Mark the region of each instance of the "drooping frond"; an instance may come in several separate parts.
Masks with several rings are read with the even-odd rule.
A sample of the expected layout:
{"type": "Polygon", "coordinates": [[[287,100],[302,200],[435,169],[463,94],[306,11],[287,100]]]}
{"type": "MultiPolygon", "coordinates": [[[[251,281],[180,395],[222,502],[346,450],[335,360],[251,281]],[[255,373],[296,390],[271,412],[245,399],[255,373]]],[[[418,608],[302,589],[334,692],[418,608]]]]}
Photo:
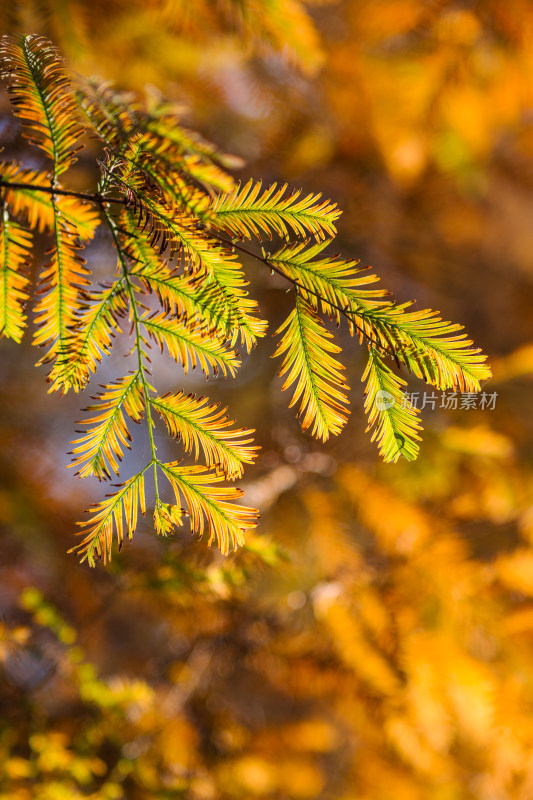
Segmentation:
{"type": "Polygon", "coordinates": [[[115,92],[108,83],[92,80],[85,80],[77,94],[78,104],[90,124],[93,133],[97,134],[105,144],[113,148],[120,148],[121,144],[127,141],[128,135],[138,124],[137,116],[141,108],[133,94],[115,92]]]}
{"type": "Polygon", "coordinates": [[[82,541],[68,552],[74,551],[81,555],[81,562],[87,560],[90,566],[95,566],[95,559],[102,559],[105,565],[112,556],[112,544],[114,531],[120,548],[126,535],[130,541],[137,526],[139,506],[144,517],[145,509],[144,470],[118,486],[118,491],[109,495],[102,502],[93,505],[90,510],[91,518],[83,523],[78,523],[82,528],[79,535],[84,537],[82,541]]]}
{"type": "Polygon", "coordinates": [[[196,461],[203,452],[207,466],[221,471],[229,479],[241,478],[244,463],[253,463],[259,448],[249,444],[253,442],[252,431],[245,428],[226,430],[236,422],[228,417],[226,408],[220,409],[220,404],[208,405],[208,399],[203,397],[197,398],[192,394],[186,395],[181,390],[178,394],[169,393],[151,400],[151,403],[163,419],[171,435],[181,441],[187,453],[193,453],[196,461]]]}
{"type": "Polygon", "coordinates": [[[217,328],[233,347],[239,337],[249,353],[259,337],[266,335],[268,323],[257,315],[257,302],[249,296],[245,288],[248,284],[242,269],[235,256],[203,233],[191,229],[191,218],[186,216],[180,224],[179,215],[175,215],[174,221],[170,220],[168,210],[162,212],[160,204],[143,201],[142,205],[149,209],[148,214],[153,212],[152,223],[155,227],[140,232],[136,227],[136,221],[132,208],[124,211],[120,218],[124,238],[123,247],[134,263],[133,273],[141,277],[157,291],[167,309],[173,311],[177,308],[190,319],[196,318],[202,323],[207,319],[210,329],[217,328]],[[171,257],[180,251],[186,271],[186,275],[176,275],[174,271],[163,268],[168,259],[162,255],[168,247],[171,257]],[[170,230],[164,228],[168,223],[170,230]]]}
{"type": "Polygon", "coordinates": [[[307,301],[297,295],[295,308],[276,333],[284,335],[273,357],[285,354],[280,373],[281,376],[287,375],[282,391],[296,382],[290,408],[300,400],[299,414],[303,416],[301,423],[304,431],[311,428],[312,435],[325,441],[331,434],[337,435],[347,421],[348,410],[344,405],[348,400],[343,390],[348,389],[342,375],[343,365],[330,354],[338,353],[342,350],[332,342],[333,336],[323,325],[319,317],[307,301]]]}
{"type": "Polygon", "coordinates": [[[233,486],[212,486],[223,481],[225,476],[211,472],[204,466],[180,466],[178,461],[159,465],[171,484],[176,495],[176,503],[180,506],[182,498],[190,515],[191,529],[201,537],[207,533],[209,546],[215,541],[224,555],[232,549],[244,545],[244,535],[246,530],[257,527],[258,511],[232,502],[244,494],[241,490],[233,486]]]}
{"type": "Polygon", "coordinates": [[[15,37],[4,36],[0,46],[0,58],[3,64],[2,75],[6,79],[15,113],[22,121],[23,132],[31,143],[41,148],[53,162],[54,178],[66,170],[74,160],[80,147],[79,142],[82,130],[77,117],[77,105],[67,77],[62,67],[62,59],[55,47],[44,37],[36,35],[15,37]]]}
{"type": "Polygon", "coordinates": [[[115,185],[125,193],[135,216],[135,236],[139,230],[151,246],[170,261],[181,258],[189,271],[195,272],[201,270],[210,271],[218,264],[232,257],[217,244],[197,230],[197,220],[186,210],[172,203],[162,203],[152,198],[143,186],[142,192],[123,183],[122,179],[114,178],[115,185]]]}
{"type": "Polygon", "coordinates": [[[206,293],[206,297],[218,298],[218,305],[219,313],[223,308],[222,319],[225,317],[226,331],[233,331],[232,343],[236,342],[237,334],[240,334],[241,342],[248,352],[256,345],[257,339],[265,336],[268,328],[268,322],[257,316],[258,305],[255,299],[249,297],[248,292],[243,288],[249,284],[239,264],[234,261],[226,259],[215,264],[210,272],[199,284],[199,295],[206,293]]]}
{"type": "Polygon", "coordinates": [[[49,349],[39,363],[46,363],[56,358],[64,359],[69,357],[72,334],[77,325],[77,318],[80,305],[80,293],[89,283],[87,277],[89,273],[85,266],[85,260],[78,254],[80,247],[77,243],[78,238],[74,228],[64,222],[55,208],[54,245],[50,253],[52,258],[43,268],[40,279],[39,300],[35,307],[37,328],[34,338],[34,345],[45,346],[49,349]]]}
{"type": "Polygon", "coordinates": [[[175,316],[196,322],[199,329],[213,331],[217,337],[226,339],[233,348],[239,339],[248,352],[266,332],[268,323],[255,315],[258,309],[256,301],[250,298],[243,287],[248,284],[239,265],[233,260],[218,262],[214,259],[210,262],[208,271],[204,270],[188,273],[177,274],[154,249],[141,233],[134,238],[130,237],[123,242],[126,252],[133,261],[132,274],[139,278],[148,289],[156,293],[167,315],[175,316]]]}
{"type": "Polygon", "coordinates": [[[336,234],[335,222],[341,213],[336,204],[328,200],[324,200],[320,194],[310,194],[301,198],[301,190],[287,194],[287,184],[279,186],[275,183],[261,193],[262,182],[251,179],[243,186],[238,185],[231,194],[219,195],[206,215],[210,225],[233,236],[244,238],[255,236],[260,239],[262,233],[270,237],[274,234],[285,237],[293,233],[299,236],[314,236],[318,241],[336,234]]]}
{"type": "Polygon", "coordinates": [[[32,242],[32,236],[9,217],[8,210],[4,207],[0,221],[0,335],[12,339],[17,342],[21,341],[26,325],[25,304],[29,297],[27,291],[29,280],[27,275],[29,254],[32,242]]]}
{"type": "Polygon", "coordinates": [[[365,391],[365,411],[368,415],[368,423],[367,432],[373,430],[372,441],[377,440],[379,451],[385,462],[396,462],[401,455],[408,460],[415,460],[418,454],[421,427],[419,423],[418,412],[411,404],[402,388],[406,383],[403,379],[394,374],[374,348],[369,348],[369,359],[362,380],[368,380],[365,391]]]}
{"type": "Polygon", "coordinates": [[[72,388],[77,393],[84,388],[101,361],[103,355],[108,355],[116,334],[121,332],[119,320],[126,315],[128,308],[128,300],[123,278],[119,278],[114,283],[83,293],[80,303],[81,309],[78,317],[76,329],[71,335],[68,345],[66,357],[57,359],[47,378],[51,385],[50,391],[60,390],[64,393],[72,388]]]}
{"type": "Polygon", "coordinates": [[[368,342],[406,365],[414,374],[441,389],[453,388],[465,391],[479,391],[480,381],[490,378],[490,371],[485,364],[485,358],[464,333],[457,334],[463,327],[442,320],[438,313],[428,309],[415,312],[406,311],[410,304],[396,305],[385,299],[388,293],[381,290],[368,290],[358,288],[377,279],[372,275],[357,276],[356,262],[343,261],[333,257],[312,261],[328,243],[324,242],[308,247],[303,242],[285,246],[272,255],[264,255],[268,260],[290,278],[310,290],[309,294],[302,293],[314,308],[320,308],[338,323],[343,309],[352,333],[358,332],[360,338],[366,337],[368,342]]]}
{"type": "Polygon", "coordinates": [[[168,317],[163,313],[157,313],[150,316],[144,316],[141,321],[148,333],[156,340],[162,350],[165,343],[170,354],[178,364],[182,366],[186,374],[190,366],[193,370],[198,365],[207,376],[211,373],[216,376],[220,371],[226,377],[228,373],[233,377],[241,363],[236,353],[227,346],[225,342],[207,331],[189,327],[184,321],[168,317]]]}
{"type": "Polygon", "coordinates": [[[273,254],[263,253],[264,257],[292,280],[308,291],[299,290],[301,295],[316,309],[320,309],[339,325],[342,316],[341,309],[345,312],[353,335],[358,310],[368,308],[390,304],[382,299],[390,295],[387,291],[380,289],[366,289],[360,288],[379,281],[375,275],[368,274],[366,267],[358,268],[358,259],[344,260],[335,255],[317,259],[324,249],[330,245],[332,240],[327,240],[311,244],[307,241],[284,245],[273,254]]]}
{"type": "Polygon", "coordinates": [[[390,352],[412,372],[418,377],[440,389],[452,388],[464,392],[478,392],[482,382],[491,378],[491,371],[485,362],[487,357],[478,348],[472,347],[472,342],[463,331],[463,326],[444,321],[437,312],[428,309],[410,312],[406,311],[410,304],[406,304],[366,310],[361,313],[361,317],[377,335],[384,334],[390,345],[390,352]]]}
{"type": "Polygon", "coordinates": [[[135,422],[140,422],[144,414],[145,402],[140,370],[106,385],[97,396],[98,404],[90,406],[85,410],[98,413],[80,423],[88,427],[88,431],[71,443],[77,446],[72,449],[73,463],[68,466],[77,468],[79,477],[95,476],[101,479],[109,479],[112,473],[119,475],[119,463],[122,459],[124,447],[130,449],[131,436],[125,418],[125,413],[135,422]]]}
{"type": "MultiPolygon", "coordinates": [[[[23,217],[31,229],[41,233],[54,231],[55,219],[54,205],[60,212],[65,225],[73,227],[82,242],[88,242],[93,238],[99,222],[99,214],[90,203],[79,198],[55,194],[53,204],[51,200],[52,181],[50,173],[24,168],[14,162],[0,164],[0,180],[12,182],[19,184],[16,188],[7,186],[4,190],[6,203],[14,215],[23,217]],[[33,187],[43,187],[49,191],[41,191],[33,187]]],[[[61,188],[56,184],[56,188],[61,188]]]]}

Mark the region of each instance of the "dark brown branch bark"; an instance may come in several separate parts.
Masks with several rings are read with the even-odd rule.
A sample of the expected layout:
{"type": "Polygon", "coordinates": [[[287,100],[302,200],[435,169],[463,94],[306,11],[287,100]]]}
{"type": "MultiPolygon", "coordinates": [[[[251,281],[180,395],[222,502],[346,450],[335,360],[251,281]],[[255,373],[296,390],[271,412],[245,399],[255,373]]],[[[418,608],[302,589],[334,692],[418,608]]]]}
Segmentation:
{"type": "Polygon", "coordinates": [[[125,205],[126,201],[124,199],[108,197],[103,196],[96,193],[89,193],[77,192],[58,188],[19,182],[6,181],[0,178],[0,187],[19,189],[24,189],[32,191],[39,191],[54,195],[59,195],[83,199],[99,204],[104,203],[116,203],[125,205]]]}

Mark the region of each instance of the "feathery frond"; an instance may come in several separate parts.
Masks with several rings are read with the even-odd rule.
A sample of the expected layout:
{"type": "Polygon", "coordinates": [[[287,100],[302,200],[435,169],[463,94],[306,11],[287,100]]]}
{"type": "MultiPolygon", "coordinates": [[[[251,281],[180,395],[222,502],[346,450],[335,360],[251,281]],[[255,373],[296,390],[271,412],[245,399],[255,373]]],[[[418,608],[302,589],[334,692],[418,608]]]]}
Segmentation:
{"type": "Polygon", "coordinates": [[[306,300],[296,295],[296,307],[276,333],[284,335],[273,357],[285,355],[279,376],[287,375],[282,391],[297,381],[290,407],[300,401],[299,414],[303,416],[301,423],[304,431],[311,428],[312,435],[325,441],[331,434],[337,435],[345,424],[349,411],[343,404],[348,403],[344,390],[349,388],[345,383],[342,375],[343,365],[330,354],[340,352],[341,348],[332,343],[333,336],[324,326],[316,313],[306,300]]]}
{"type": "Polygon", "coordinates": [[[29,253],[32,242],[32,236],[9,217],[8,210],[4,206],[0,220],[0,335],[12,339],[17,342],[21,341],[26,325],[25,303],[29,298],[27,289],[29,283],[28,274],[28,267],[29,253]]]}
{"type": "Polygon", "coordinates": [[[92,516],[86,522],[78,523],[82,528],[78,535],[84,536],[82,541],[68,552],[76,552],[81,555],[81,562],[87,560],[90,566],[94,566],[97,559],[102,559],[105,565],[112,556],[112,545],[114,532],[120,549],[125,537],[131,540],[137,526],[139,505],[143,516],[146,510],[144,484],[144,470],[120,485],[117,492],[110,494],[102,501],[91,507],[90,512],[92,516]]]}
{"type": "MultiPolygon", "coordinates": [[[[122,148],[119,161],[121,165],[121,177],[127,180],[127,173],[136,172],[138,178],[144,175],[144,180],[149,179],[169,198],[193,212],[199,213],[207,207],[211,195],[215,192],[232,192],[235,185],[233,178],[210,160],[203,157],[185,152],[179,143],[156,132],[152,121],[147,120],[147,131],[130,135],[127,144],[122,148]]],[[[173,131],[180,126],[175,121],[173,131]]],[[[160,120],[158,128],[162,127],[160,120]]]]}
{"type": "Polygon", "coordinates": [[[4,36],[0,45],[0,62],[3,62],[2,74],[7,83],[15,113],[22,121],[24,133],[31,143],[41,148],[53,162],[54,178],[66,171],[75,159],[80,146],[80,137],[83,131],[78,121],[77,105],[67,77],[61,65],[62,59],[57,50],[46,38],[35,35],[15,37],[4,36]]]}
{"type": "Polygon", "coordinates": [[[75,457],[69,466],[79,469],[77,473],[80,477],[95,476],[101,479],[109,479],[112,473],[119,475],[119,463],[123,455],[123,448],[131,449],[131,438],[125,418],[125,413],[135,422],[140,422],[144,414],[145,402],[140,370],[104,386],[102,391],[94,398],[99,401],[97,405],[91,405],[86,410],[97,414],[81,422],[90,430],[71,443],[75,445],[72,452],[75,457]]]}
{"type": "Polygon", "coordinates": [[[161,140],[153,134],[146,132],[131,135],[126,145],[121,148],[120,157],[116,157],[112,169],[112,181],[128,187],[128,194],[131,204],[138,209],[148,220],[149,214],[143,203],[143,199],[149,195],[161,205],[173,205],[193,215],[208,204],[208,189],[198,184],[186,170],[186,157],[165,140],[161,140]]]}
{"type": "MultiPolygon", "coordinates": [[[[249,297],[244,287],[248,285],[241,268],[234,260],[234,256],[224,253],[225,261],[213,258],[203,267],[191,273],[178,274],[145,238],[144,234],[139,233],[134,237],[125,234],[123,244],[124,250],[133,263],[131,271],[149,290],[156,293],[167,315],[186,319],[192,328],[209,332],[216,338],[225,339],[232,348],[239,339],[249,353],[259,337],[266,336],[268,323],[255,315],[258,309],[256,301],[249,297]]],[[[131,210],[121,216],[125,227],[123,231],[132,230],[131,210]]]]}
{"type": "Polygon", "coordinates": [[[60,195],[55,195],[54,202],[57,211],[65,225],[73,230],[80,240],[84,244],[92,240],[100,223],[99,214],[90,203],[75,197],[71,197],[60,195]]]}
{"type": "Polygon", "coordinates": [[[115,186],[126,193],[126,197],[136,217],[134,224],[136,231],[140,231],[151,246],[170,261],[181,258],[188,271],[195,272],[202,270],[209,272],[218,264],[231,258],[222,248],[197,230],[198,223],[190,213],[174,203],[164,203],[150,197],[148,192],[124,183],[122,178],[114,176],[113,181],[115,186]]]}
{"type": "Polygon", "coordinates": [[[86,80],[82,91],[78,92],[79,103],[89,122],[101,139],[124,159],[128,159],[127,148],[132,138],[138,133],[143,138],[142,149],[149,157],[148,162],[138,166],[146,167],[147,163],[151,163],[160,178],[186,183],[188,176],[209,190],[231,192],[235,184],[234,179],[219,166],[231,168],[243,166],[239,159],[218,152],[215,146],[181,124],[182,109],[174,104],[162,102],[151,107],[149,111],[140,104],[137,98],[130,93],[115,92],[109,84],[86,80]]]}
{"type": "Polygon", "coordinates": [[[43,267],[40,279],[39,300],[35,307],[37,328],[34,338],[34,345],[45,346],[49,349],[39,363],[46,363],[57,357],[64,359],[69,357],[69,344],[74,330],[78,322],[77,315],[81,290],[90,284],[84,258],[78,255],[80,248],[75,230],[61,219],[54,204],[55,220],[54,235],[55,245],[49,253],[52,259],[43,267]]]}
{"type": "Polygon", "coordinates": [[[197,461],[202,452],[208,467],[220,470],[227,478],[232,480],[241,477],[243,472],[243,465],[253,463],[259,448],[249,445],[253,442],[252,431],[245,428],[226,430],[236,422],[228,417],[226,408],[219,409],[220,403],[208,405],[208,399],[203,397],[197,398],[192,394],[186,395],[181,390],[178,394],[170,393],[150,400],[152,405],[162,417],[171,435],[181,441],[186,452],[193,453],[197,461]]]}
{"type": "MultiPolygon", "coordinates": [[[[248,353],[256,343],[258,338],[266,334],[267,322],[256,316],[258,308],[256,301],[249,297],[244,288],[248,283],[234,255],[204,234],[196,230],[194,220],[190,215],[170,206],[139,197],[134,192],[129,198],[138,213],[137,225],[141,225],[141,240],[138,234],[127,246],[137,260],[154,265],[154,253],[146,253],[146,245],[153,250],[159,250],[160,256],[167,250],[169,260],[179,254],[185,261],[185,267],[201,280],[201,290],[196,294],[205,296],[210,307],[216,306],[215,312],[219,319],[227,319],[227,329],[232,330],[231,345],[235,344],[238,333],[248,353]]],[[[130,209],[122,215],[126,230],[131,230],[134,223],[130,209]]]]}
{"type": "Polygon", "coordinates": [[[224,480],[224,476],[210,471],[204,466],[179,466],[179,462],[160,463],[161,468],[171,484],[175,494],[177,504],[184,500],[190,516],[192,530],[200,537],[207,533],[209,546],[215,541],[224,555],[232,549],[243,544],[245,531],[257,526],[258,511],[232,502],[244,494],[241,490],[233,486],[212,486],[224,480]]]}
{"type": "Polygon", "coordinates": [[[438,312],[428,309],[409,312],[405,310],[410,304],[390,305],[386,308],[371,309],[361,312],[361,317],[377,335],[385,334],[390,346],[391,355],[393,355],[418,377],[440,389],[451,388],[465,392],[478,392],[482,381],[488,380],[492,375],[486,363],[486,356],[482,354],[480,349],[472,347],[472,342],[463,331],[463,326],[442,320],[438,312]]]}
{"type": "Polygon", "coordinates": [[[254,315],[258,306],[241,287],[248,284],[237,266],[226,269],[218,266],[209,273],[202,272],[177,274],[175,270],[168,266],[143,237],[138,235],[135,240],[129,239],[125,245],[126,251],[133,260],[132,275],[139,278],[148,291],[155,292],[167,315],[186,319],[190,322],[194,321],[194,328],[211,331],[214,336],[225,339],[233,348],[239,339],[249,352],[256,343],[257,338],[266,334],[267,322],[254,315]]]}
{"type": "Polygon", "coordinates": [[[336,232],[335,223],[341,213],[336,204],[329,200],[324,200],[320,194],[309,194],[301,199],[301,190],[287,194],[287,185],[278,186],[275,182],[261,194],[262,182],[251,179],[243,186],[238,185],[231,194],[221,195],[217,198],[209,210],[207,218],[212,226],[233,236],[244,238],[256,237],[260,239],[262,233],[271,238],[273,233],[285,238],[292,233],[304,237],[310,234],[318,240],[334,236],[336,232]]]}
{"type": "Polygon", "coordinates": [[[110,84],[93,80],[84,80],[77,92],[78,105],[86,117],[93,134],[98,136],[104,143],[114,149],[120,146],[127,141],[128,135],[137,125],[137,115],[141,107],[132,93],[120,93],[113,90],[110,84]]]}
{"type": "Polygon", "coordinates": [[[406,312],[410,304],[396,305],[384,299],[389,294],[381,290],[366,290],[359,287],[377,280],[373,275],[358,276],[357,262],[339,260],[336,256],[312,261],[330,242],[321,242],[309,247],[304,242],[281,247],[275,254],[265,254],[265,258],[298,284],[310,290],[307,295],[301,288],[301,293],[315,309],[319,308],[339,324],[342,310],[348,321],[352,335],[357,331],[360,337],[364,336],[381,350],[405,364],[412,373],[441,389],[452,388],[468,391],[477,391],[480,387],[480,381],[489,379],[490,372],[484,363],[486,357],[480,354],[480,350],[471,348],[472,343],[464,333],[452,336],[448,334],[462,330],[462,326],[443,321],[437,313],[428,309],[416,312],[406,312]]]}
{"type": "Polygon", "coordinates": [[[257,316],[258,304],[254,299],[249,297],[248,293],[244,288],[248,283],[240,266],[232,260],[227,259],[214,264],[210,272],[200,284],[199,294],[219,298],[218,310],[225,309],[221,316],[226,318],[226,331],[234,331],[231,340],[233,345],[236,341],[239,333],[241,342],[248,352],[256,345],[257,339],[265,336],[268,328],[268,322],[257,316]]]}
{"type": "Polygon", "coordinates": [[[15,162],[3,162],[0,167],[0,177],[2,181],[28,184],[27,188],[15,188],[6,187],[2,190],[5,202],[13,215],[23,218],[30,228],[40,233],[53,231],[54,225],[54,211],[50,201],[50,196],[46,193],[33,190],[32,185],[51,187],[51,173],[44,171],[24,168],[15,162]]]}
{"type": "Polygon", "coordinates": [[[76,392],[82,391],[100,363],[103,355],[109,355],[112,344],[116,334],[121,332],[119,320],[128,313],[128,300],[123,278],[119,278],[114,283],[83,293],[76,327],[69,340],[65,357],[58,357],[47,378],[51,385],[49,391],[61,390],[64,394],[71,388],[76,392]]]}
{"type": "Polygon", "coordinates": [[[139,279],[148,292],[155,292],[167,316],[187,319],[193,328],[212,331],[217,338],[226,338],[232,348],[240,336],[238,327],[232,327],[231,309],[222,301],[214,285],[207,287],[199,274],[195,276],[185,274],[177,275],[169,268],[162,264],[144,262],[132,269],[132,274],[139,279]]]}
{"type": "Polygon", "coordinates": [[[220,371],[226,377],[228,373],[233,377],[241,363],[236,353],[228,347],[224,341],[206,332],[190,327],[183,321],[169,318],[163,313],[157,313],[150,316],[145,316],[140,320],[149,334],[159,345],[162,351],[165,343],[171,356],[181,366],[186,375],[190,366],[193,370],[198,364],[207,377],[211,373],[216,376],[220,371]]]}
{"type": "Polygon", "coordinates": [[[368,380],[365,391],[365,411],[368,415],[368,423],[367,432],[373,430],[372,441],[377,440],[379,451],[385,462],[396,462],[401,455],[408,460],[415,460],[418,454],[421,427],[418,418],[418,412],[410,403],[402,388],[406,383],[403,379],[395,375],[375,349],[370,346],[367,366],[361,380],[368,380]]]}
{"type": "Polygon", "coordinates": [[[316,259],[333,240],[327,240],[311,244],[307,241],[284,245],[273,254],[262,252],[265,259],[283,272],[287,277],[301,285],[300,293],[316,310],[320,309],[339,325],[341,318],[341,309],[344,311],[353,336],[358,311],[362,309],[386,306],[391,303],[384,300],[389,294],[385,289],[362,289],[361,287],[377,282],[379,278],[372,274],[368,274],[366,267],[358,267],[358,259],[345,260],[336,255],[316,259]]]}

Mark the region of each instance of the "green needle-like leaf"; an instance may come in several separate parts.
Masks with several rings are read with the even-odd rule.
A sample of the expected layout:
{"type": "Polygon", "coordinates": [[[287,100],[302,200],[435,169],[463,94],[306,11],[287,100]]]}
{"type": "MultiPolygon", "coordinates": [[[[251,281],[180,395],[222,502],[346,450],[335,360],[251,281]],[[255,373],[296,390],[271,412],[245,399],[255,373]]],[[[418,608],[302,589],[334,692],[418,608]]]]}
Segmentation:
{"type": "Polygon", "coordinates": [[[291,233],[301,236],[311,235],[319,240],[336,235],[335,223],[341,213],[336,204],[329,200],[325,200],[318,194],[310,194],[301,198],[301,191],[287,192],[287,184],[280,186],[273,184],[261,193],[262,185],[261,181],[256,182],[251,179],[243,186],[237,186],[231,194],[220,195],[209,210],[208,218],[211,225],[233,236],[249,238],[254,236],[260,239],[262,233],[270,237],[273,233],[285,238],[291,233]]]}
{"type": "Polygon", "coordinates": [[[365,411],[368,415],[368,431],[372,430],[372,441],[376,440],[382,457],[387,462],[396,462],[401,455],[408,460],[415,460],[418,454],[420,437],[418,433],[421,429],[418,419],[418,412],[410,403],[402,388],[407,383],[394,374],[374,348],[370,348],[368,363],[362,378],[367,381],[365,392],[365,411]]]}
{"type": "Polygon", "coordinates": [[[296,382],[290,408],[300,400],[299,412],[302,416],[301,422],[303,430],[311,429],[312,435],[325,441],[331,434],[337,435],[346,423],[349,412],[345,405],[348,399],[343,391],[349,388],[345,383],[342,374],[344,366],[331,355],[339,353],[341,349],[332,342],[333,336],[323,325],[313,308],[304,300],[297,296],[295,308],[277,332],[284,334],[274,356],[286,355],[279,374],[286,377],[282,390],[286,389],[296,382]]]}

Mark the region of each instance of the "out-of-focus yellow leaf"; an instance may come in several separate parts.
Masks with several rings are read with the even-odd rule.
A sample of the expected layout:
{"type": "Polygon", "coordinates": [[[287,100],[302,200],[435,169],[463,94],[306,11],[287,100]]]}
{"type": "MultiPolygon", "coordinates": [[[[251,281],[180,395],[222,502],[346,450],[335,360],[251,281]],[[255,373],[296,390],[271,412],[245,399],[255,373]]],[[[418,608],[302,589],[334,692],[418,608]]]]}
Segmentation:
{"type": "Polygon", "coordinates": [[[486,425],[479,425],[472,428],[466,428],[453,426],[446,429],[442,435],[443,444],[453,450],[474,455],[491,457],[501,459],[510,459],[514,452],[514,445],[507,436],[491,429],[486,425]]]}
{"type": "Polygon", "coordinates": [[[287,726],[283,728],[281,735],[287,746],[297,751],[307,751],[319,753],[326,753],[334,749],[338,743],[338,734],[334,727],[325,720],[318,717],[287,726]]]}
{"type": "Polygon", "coordinates": [[[343,467],[340,479],[352,501],[358,509],[363,522],[376,533],[382,546],[392,553],[410,553],[421,547],[431,533],[430,523],[416,506],[410,505],[391,492],[382,484],[370,480],[363,471],[352,467],[343,467]],[[387,508],[387,515],[383,513],[383,508],[387,508]]]}
{"type": "Polygon", "coordinates": [[[383,656],[365,637],[356,619],[339,598],[329,596],[324,592],[316,591],[314,599],[315,612],[321,621],[326,625],[339,656],[364,682],[377,691],[386,695],[392,694],[398,688],[398,678],[383,656]]]}
{"type": "Polygon", "coordinates": [[[276,789],[277,785],[277,771],[274,765],[262,757],[249,755],[234,763],[233,767],[234,779],[242,789],[255,795],[265,795],[270,793],[276,789]]]}
{"type": "Polygon", "coordinates": [[[512,554],[502,556],[498,559],[495,565],[496,574],[505,586],[512,590],[520,592],[528,596],[533,596],[533,552],[531,549],[521,548],[516,550],[512,554]]]}

